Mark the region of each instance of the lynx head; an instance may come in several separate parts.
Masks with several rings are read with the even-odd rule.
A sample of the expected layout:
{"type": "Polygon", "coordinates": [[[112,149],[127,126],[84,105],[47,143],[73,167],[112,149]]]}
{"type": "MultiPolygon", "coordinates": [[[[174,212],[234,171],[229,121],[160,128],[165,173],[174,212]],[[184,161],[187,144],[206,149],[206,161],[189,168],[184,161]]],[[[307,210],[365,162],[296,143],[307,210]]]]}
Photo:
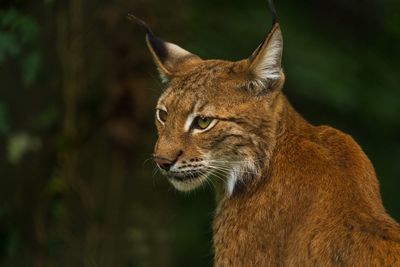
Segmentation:
{"type": "Polygon", "coordinates": [[[176,189],[183,191],[192,190],[209,181],[213,183],[222,183],[227,195],[232,194],[236,186],[257,178],[262,169],[268,164],[271,151],[274,145],[274,135],[276,128],[276,115],[284,79],[281,63],[283,41],[279,23],[274,19],[273,27],[265,40],[248,59],[235,62],[219,60],[204,60],[176,45],[162,40],[154,35],[147,25],[142,21],[133,17],[146,30],[146,42],[160,73],[162,79],[166,84],[166,88],[159,99],[155,110],[155,120],[159,137],[154,150],[154,160],[176,189]]]}

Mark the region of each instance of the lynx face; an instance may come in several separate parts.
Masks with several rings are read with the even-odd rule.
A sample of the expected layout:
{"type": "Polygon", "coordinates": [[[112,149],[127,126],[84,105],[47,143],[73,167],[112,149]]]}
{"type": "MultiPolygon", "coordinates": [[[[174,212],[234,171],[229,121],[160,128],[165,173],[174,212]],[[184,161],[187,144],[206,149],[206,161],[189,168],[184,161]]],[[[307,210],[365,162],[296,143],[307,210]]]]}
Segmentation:
{"type": "Polygon", "coordinates": [[[135,18],[146,30],[146,40],[163,80],[168,86],[158,101],[155,118],[159,137],[154,150],[154,160],[176,189],[183,191],[188,191],[196,188],[209,181],[213,183],[222,183],[228,196],[232,193],[237,185],[256,178],[261,169],[268,165],[270,153],[274,145],[273,136],[276,129],[275,115],[278,111],[280,91],[284,82],[284,75],[281,68],[282,44],[282,37],[279,25],[276,23],[268,36],[249,59],[236,62],[216,60],[204,60],[174,44],[163,41],[154,35],[145,23],[135,18]]]}

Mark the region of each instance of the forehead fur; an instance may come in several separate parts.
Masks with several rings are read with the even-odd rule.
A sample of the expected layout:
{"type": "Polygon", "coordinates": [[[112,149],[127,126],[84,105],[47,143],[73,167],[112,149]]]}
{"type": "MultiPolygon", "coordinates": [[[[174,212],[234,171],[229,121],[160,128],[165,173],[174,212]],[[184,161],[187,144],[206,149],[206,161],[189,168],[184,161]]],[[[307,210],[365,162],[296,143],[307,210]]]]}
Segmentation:
{"type": "Polygon", "coordinates": [[[160,97],[159,104],[170,106],[177,100],[181,100],[178,102],[188,102],[193,101],[198,102],[211,100],[217,105],[220,100],[225,102],[229,96],[229,102],[224,104],[236,104],[246,102],[252,98],[246,90],[245,86],[249,78],[247,70],[248,64],[247,60],[236,62],[217,60],[206,60],[199,62],[185,65],[178,75],[171,80],[165,93],[160,97]]]}

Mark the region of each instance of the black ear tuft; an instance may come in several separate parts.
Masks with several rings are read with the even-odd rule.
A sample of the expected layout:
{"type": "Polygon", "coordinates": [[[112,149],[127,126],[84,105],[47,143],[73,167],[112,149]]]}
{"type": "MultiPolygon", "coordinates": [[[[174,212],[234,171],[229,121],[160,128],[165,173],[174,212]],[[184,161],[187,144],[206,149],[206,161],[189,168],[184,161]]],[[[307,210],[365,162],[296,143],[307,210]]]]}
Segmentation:
{"type": "Polygon", "coordinates": [[[165,83],[172,77],[176,75],[179,71],[184,63],[190,60],[200,60],[199,57],[191,53],[172,43],[167,42],[163,40],[155,35],[147,24],[142,20],[131,14],[128,14],[127,17],[129,20],[134,22],[140,26],[144,30],[146,34],[146,42],[150,51],[159,70],[162,79],[165,83]]]}
{"type": "Polygon", "coordinates": [[[149,41],[152,48],[159,58],[160,62],[164,62],[168,55],[167,49],[165,43],[165,41],[155,35],[150,28],[147,23],[130,13],[127,15],[127,19],[137,24],[143,29],[146,34],[148,41],[149,41]]]}
{"type": "Polygon", "coordinates": [[[272,25],[274,25],[279,22],[279,19],[274,5],[273,0],[268,0],[268,4],[271,12],[272,14],[272,25]]]}
{"type": "Polygon", "coordinates": [[[146,34],[153,34],[149,26],[145,22],[134,15],[129,13],[127,16],[127,18],[128,20],[137,24],[144,30],[146,34]]]}
{"type": "Polygon", "coordinates": [[[169,56],[167,47],[166,46],[166,42],[160,38],[159,38],[153,34],[147,34],[147,38],[149,43],[161,62],[166,62],[166,61],[168,57],[169,56]]]}

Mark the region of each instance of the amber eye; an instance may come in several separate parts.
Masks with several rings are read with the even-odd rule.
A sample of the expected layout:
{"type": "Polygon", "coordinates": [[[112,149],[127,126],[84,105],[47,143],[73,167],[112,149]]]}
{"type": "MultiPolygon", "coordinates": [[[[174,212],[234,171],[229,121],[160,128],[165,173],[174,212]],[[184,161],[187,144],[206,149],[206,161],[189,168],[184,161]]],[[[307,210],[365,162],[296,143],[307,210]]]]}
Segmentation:
{"type": "Polygon", "coordinates": [[[163,124],[164,124],[167,118],[168,114],[166,111],[161,109],[157,109],[156,114],[157,119],[163,124]]]}
{"type": "Polygon", "coordinates": [[[195,118],[192,125],[192,128],[197,129],[204,130],[210,126],[210,125],[214,120],[213,118],[207,117],[203,117],[199,116],[195,118]]]}

